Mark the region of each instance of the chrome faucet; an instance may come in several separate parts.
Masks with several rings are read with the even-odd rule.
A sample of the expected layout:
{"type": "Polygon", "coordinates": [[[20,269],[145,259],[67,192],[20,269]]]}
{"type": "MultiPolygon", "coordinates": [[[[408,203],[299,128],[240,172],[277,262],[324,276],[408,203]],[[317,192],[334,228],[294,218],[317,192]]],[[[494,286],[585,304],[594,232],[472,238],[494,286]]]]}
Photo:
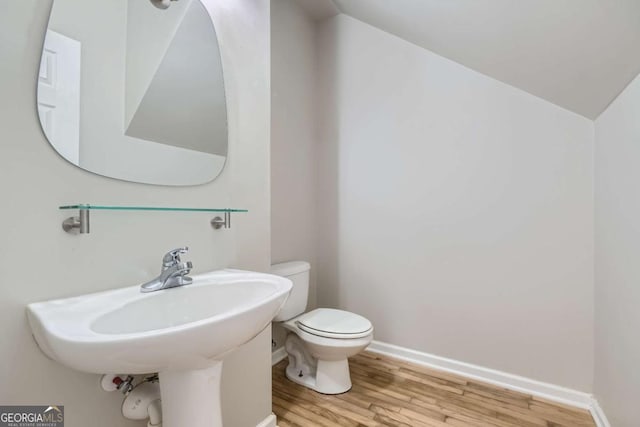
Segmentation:
{"type": "Polygon", "coordinates": [[[172,250],[165,254],[162,261],[162,267],[160,275],[152,280],[141,285],[141,292],[149,292],[192,284],[193,279],[187,276],[190,272],[192,268],[192,264],[190,261],[186,262],[182,262],[180,256],[188,251],[188,247],[183,247],[172,250]]]}

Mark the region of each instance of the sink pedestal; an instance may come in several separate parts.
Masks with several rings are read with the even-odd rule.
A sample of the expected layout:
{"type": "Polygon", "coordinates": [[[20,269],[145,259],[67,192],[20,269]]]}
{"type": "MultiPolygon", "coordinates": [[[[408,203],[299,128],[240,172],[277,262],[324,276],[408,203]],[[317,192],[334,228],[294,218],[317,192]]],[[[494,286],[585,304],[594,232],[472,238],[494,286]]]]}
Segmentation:
{"type": "Polygon", "coordinates": [[[222,427],[220,384],[223,361],[215,361],[211,367],[205,369],[181,371],[165,371],[159,373],[159,379],[162,403],[163,427],[222,427]]]}

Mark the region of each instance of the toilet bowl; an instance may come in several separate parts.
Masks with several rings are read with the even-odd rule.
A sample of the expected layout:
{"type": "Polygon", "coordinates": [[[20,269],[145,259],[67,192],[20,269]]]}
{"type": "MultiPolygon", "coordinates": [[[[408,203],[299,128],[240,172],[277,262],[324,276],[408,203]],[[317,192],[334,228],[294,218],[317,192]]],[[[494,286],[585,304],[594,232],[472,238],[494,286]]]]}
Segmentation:
{"type": "Polygon", "coordinates": [[[370,321],[359,315],[347,311],[324,308],[316,309],[304,314],[307,302],[310,264],[300,261],[272,265],[271,273],[289,278],[293,283],[292,291],[287,301],[274,321],[281,324],[289,332],[285,342],[285,348],[289,361],[286,371],[287,378],[294,382],[324,394],[337,394],[347,392],[351,387],[351,382],[348,362],[348,358],[364,350],[373,340],[373,327],[370,321]]]}

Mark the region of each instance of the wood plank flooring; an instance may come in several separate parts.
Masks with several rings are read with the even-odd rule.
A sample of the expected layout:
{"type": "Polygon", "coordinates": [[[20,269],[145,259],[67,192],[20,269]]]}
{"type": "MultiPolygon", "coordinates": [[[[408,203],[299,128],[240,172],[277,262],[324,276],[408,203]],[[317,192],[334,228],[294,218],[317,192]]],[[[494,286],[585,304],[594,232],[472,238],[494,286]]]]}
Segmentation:
{"type": "Polygon", "coordinates": [[[596,427],[588,411],[547,401],[528,395],[427,368],[368,352],[364,352],[350,359],[350,365],[353,387],[349,392],[340,395],[330,396],[320,394],[291,382],[285,377],[284,370],[287,364],[286,359],[273,367],[273,409],[280,427],[332,426],[355,427],[365,426],[438,427],[466,426],[471,427],[596,427]]]}

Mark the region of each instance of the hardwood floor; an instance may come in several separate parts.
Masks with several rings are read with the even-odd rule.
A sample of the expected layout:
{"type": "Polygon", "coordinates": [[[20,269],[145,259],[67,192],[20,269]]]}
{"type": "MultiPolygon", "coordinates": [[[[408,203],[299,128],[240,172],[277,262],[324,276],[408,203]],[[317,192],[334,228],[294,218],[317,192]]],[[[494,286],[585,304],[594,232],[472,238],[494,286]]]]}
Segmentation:
{"type": "Polygon", "coordinates": [[[298,385],[285,378],[284,370],[288,361],[283,361],[273,367],[273,409],[280,427],[333,426],[355,427],[368,426],[436,427],[468,426],[513,427],[569,427],[596,427],[588,411],[550,402],[521,393],[508,390],[368,352],[364,352],[350,359],[350,365],[353,387],[348,393],[332,396],[323,395],[298,385]]]}

